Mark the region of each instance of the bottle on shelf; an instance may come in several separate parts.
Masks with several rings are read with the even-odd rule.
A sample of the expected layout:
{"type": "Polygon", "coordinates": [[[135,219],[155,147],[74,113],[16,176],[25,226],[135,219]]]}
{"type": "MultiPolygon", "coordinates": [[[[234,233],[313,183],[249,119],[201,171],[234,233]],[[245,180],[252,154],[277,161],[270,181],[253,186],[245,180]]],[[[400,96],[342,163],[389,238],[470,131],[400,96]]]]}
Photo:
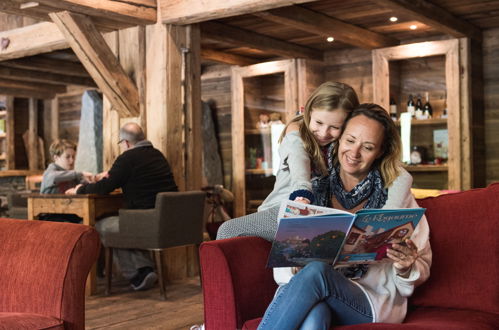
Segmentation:
{"type": "Polygon", "coordinates": [[[445,97],[444,104],[444,108],[442,113],[440,117],[443,119],[444,119],[448,117],[448,113],[446,99],[445,97]]]}
{"type": "Polygon", "coordinates": [[[416,119],[423,119],[423,105],[421,99],[421,95],[418,95],[418,96],[415,107],[415,115],[416,119]]]}
{"type": "Polygon", "coordinates": [[[433,116],[433,111],[430,103],[429,96],[429,92],[426,92],[426,102],[423,107],[423,117],[426,119],[431,119],[433,116]]]}
{"type": "Polygon", "coordinates": [[[393,97],[390,97],[390,114],[391,118],[395,121],[397,121],[397,105],[393,97]]]}
{"type": "Polygon", "coordinates": [[[411,95],[410,93],[409,98],[407,105],[407,112],[409,112],[413,118],[415,115],[415,106],[412,94],[411,95]]]}

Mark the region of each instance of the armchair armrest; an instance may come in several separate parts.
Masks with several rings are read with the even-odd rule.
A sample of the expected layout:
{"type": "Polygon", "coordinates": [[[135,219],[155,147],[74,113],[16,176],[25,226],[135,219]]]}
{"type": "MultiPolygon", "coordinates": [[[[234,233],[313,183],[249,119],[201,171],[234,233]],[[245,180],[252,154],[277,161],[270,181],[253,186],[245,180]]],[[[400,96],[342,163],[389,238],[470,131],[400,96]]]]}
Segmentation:
{"type": "Polygon", "coordinates": [[[204,297],[204,311],[205,325],[208,330],[215,329],[220,330],[241,328],[245,321],[262,316],[273,297],[277,286],[273,279],[272,269],[265,268],[271,246],[270,242],[258,237],[240,237],[203,243],[200,248],[200,259],[202,275],[202,282],[204,297]]]}

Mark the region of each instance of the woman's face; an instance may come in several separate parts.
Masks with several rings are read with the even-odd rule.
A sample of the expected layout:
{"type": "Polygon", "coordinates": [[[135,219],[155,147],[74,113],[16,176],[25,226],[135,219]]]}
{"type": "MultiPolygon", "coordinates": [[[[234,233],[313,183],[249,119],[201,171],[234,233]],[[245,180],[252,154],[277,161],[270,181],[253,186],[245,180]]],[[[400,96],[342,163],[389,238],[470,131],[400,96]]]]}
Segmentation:
{"type": "Polygon", "coordinates": [[[324,146],[332,142],[337,140],[341,134],[341,129],[344,122],[348,114],[342,109],[329,110],[312,109],[310,122],[309,127],[314,137],[320,146],[324,146]]]}
{"type": "Polygon", "coordinates": [[[341,167],[340,171],[344,174],[349,175],[361,180],[367,176],[375,160],[382,155],[382,145],[384,137],[384,127],[377,121],[369,118],[363,115],[359,115],[351,119],[346,126],[339,143],[338,156],[341,167]]]}
{"type": "Polygon", "coordinates": [[[74,149],[68,148],[59,156],[54,156],[54,162],[59,166],[65,169],[66,170],[72,170],[74,167],[75,156],[76,152],[74,149]]]}

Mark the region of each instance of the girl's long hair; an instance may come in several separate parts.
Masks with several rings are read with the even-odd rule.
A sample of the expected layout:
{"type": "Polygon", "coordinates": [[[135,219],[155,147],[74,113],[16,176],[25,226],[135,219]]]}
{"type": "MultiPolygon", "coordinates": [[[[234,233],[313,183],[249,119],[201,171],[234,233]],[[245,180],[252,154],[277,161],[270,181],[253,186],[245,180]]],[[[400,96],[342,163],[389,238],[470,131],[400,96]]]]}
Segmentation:
{"type": "MultiPolygon", "coordinates": [[[[344,123],[344,127],[345,129],[351,119],[357,116],[362,115],[378,122],[383,126],[384,131],[381,156],[374,162],[373,167],[378,167],[384,182],[386,188],[390,187],[400,173],[402,148],[401,145],[401,139],[397,128],[387,111],[382,107],[376,104],[365,103],[360,105],[355,109],[353,111],[344,123]]],[[[335,162],[338,162],[338,148],[335,148],[335,162]]]]}
{"type": "Polygon", "coordinates": [[[310,130],[311,112],[315,110],[326,111],[331,111],[342,110],[349,114],[359,105],[359,101],[357,95],[351,86],[338,82],[326,82],[321,85],[311,94],[306,103],[304,113],[292,119],[286,126],[280,138],[279,143],[284,138],[287,129],[290,124],[295,123],[299,123],[299,133],[304,145],[305,149],[309,155],[313,168],[321,173],[321,175],[328,175],[327,166],[319,145],[310,130]]]}

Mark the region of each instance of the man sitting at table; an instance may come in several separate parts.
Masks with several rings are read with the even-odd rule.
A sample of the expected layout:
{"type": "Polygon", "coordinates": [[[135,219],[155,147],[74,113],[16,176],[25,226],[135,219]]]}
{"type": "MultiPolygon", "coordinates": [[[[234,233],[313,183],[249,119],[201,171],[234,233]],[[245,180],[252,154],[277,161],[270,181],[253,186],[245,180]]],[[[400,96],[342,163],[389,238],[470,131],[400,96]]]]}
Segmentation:
{"type": "MultiPolygon", "coordinates": [[[[55,140],[50,146],[49,151],[53,162],[49,164],[43,174],[40,190],[41,194],[53,194],[64,193],[67,189],[72,188],[81,183],[87,183],[95,181],[93,173],[76,171],[74,169],[76,150],[76,144],[66,139],[55,140]]],[[[78,223],[83,219],[73,214],[55,214],[40,214],[38,219],[42,220],[71,222],[78,223]]]]}
{"type": "MultiPolygon", "coordinates": [[[[168,191],[178,191],[168,162],[161,152],[153,147],[150,141],[146,140],[142,129],[137,123],[128,123],[121,127],[119,145],[123,152],[115,161],[110,169],[101,180],[95,183],[79,185],[65,192],[69,194],[107,194],[118,188],[122,188],[125,205],[127,209],[147,209],[154,208],[157,193],[168,191]]],[[[144,290],[153,287],[158,277],[153,269],[153,263],[148,253],[142,250],[122,249],[113,249],[115,259],[118,263],[124,277],[129,280],[134,290],[144,290]]],[[[95,227],[99,233],[119,231],[119,216],[111,216],[97,222],[95,227]]],[[[102,245],[106,245],[105,240],[102,245]]]]}

